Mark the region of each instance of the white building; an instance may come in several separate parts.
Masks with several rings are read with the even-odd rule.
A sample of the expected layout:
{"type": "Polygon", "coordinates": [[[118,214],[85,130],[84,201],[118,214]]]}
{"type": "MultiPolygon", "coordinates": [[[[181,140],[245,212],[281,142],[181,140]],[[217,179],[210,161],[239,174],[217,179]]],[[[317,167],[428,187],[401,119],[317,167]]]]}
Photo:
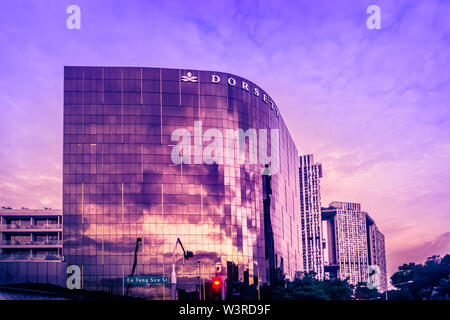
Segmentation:
{"type": "Polygon", "coordinates": [[[43,283],[61,284],[66,277],[63,271],[62,254],[63,241],[62,236],[63,225],[62,220],[62,211],[51,209],[12,209],[8,207],[2,207],[0,210],[0,284],[13,283],[38,282],[43,283]]]}
{"type": "Polygon", "coordinates": [[[322,178],[322,164],[314,162],[313,155],[305,155],[300,157],[299,180],[300,193],[301,223],[301,230],[303,249],[303,267],[305,272],[315,272],[318,279],[323,279],[324,273],[322,239],[321,201],[320,186],[320,178],[322,178]]]}

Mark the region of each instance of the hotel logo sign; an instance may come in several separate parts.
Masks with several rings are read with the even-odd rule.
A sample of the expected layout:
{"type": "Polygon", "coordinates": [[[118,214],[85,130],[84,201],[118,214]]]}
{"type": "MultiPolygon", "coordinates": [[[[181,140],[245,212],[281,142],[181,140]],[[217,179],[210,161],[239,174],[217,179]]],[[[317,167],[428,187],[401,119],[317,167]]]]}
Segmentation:
{"type": "MultiPolygon", "coordinates": [[[[264,102],[270,106],[270,109],[274,110],[277,117],[279,116],[279,112],[276,106],[273,101],[269,99],[269,98],[260,88],[256,87],[251,88],[248,82],[241,80],[239,85],[241,89],[250,93],[251,93],[257,97],[260,97],[264,102]]],[[[198,77],[194,76],[191,72],[187,72],[186,75],[181,76],[181,81],[185,82],[189,82],[198,83],[198,77]]],[[[219,75],[215,74],[211,74],[211,83],[216,84],[221,83],[221,79],[219,75]]],[[[227,85],[234,87],[238,85],[238,83],[236,79],[232,77],[227,77],[227,85]]]]}
{"type": "Polygon", "coordinates": [[[191,82],[196,83],[197,81],[197,77],[192,75],[191,71],[190,73],[189,71],[187,74],[182,76],[181,79],[184,82],[191,82]]]}

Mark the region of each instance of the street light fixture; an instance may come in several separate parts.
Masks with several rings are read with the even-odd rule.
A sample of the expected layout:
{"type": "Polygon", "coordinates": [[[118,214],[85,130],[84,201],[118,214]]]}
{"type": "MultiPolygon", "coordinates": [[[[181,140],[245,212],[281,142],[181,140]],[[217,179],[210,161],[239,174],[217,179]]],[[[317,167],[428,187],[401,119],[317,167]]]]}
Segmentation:
{"type": "Polygon", "coordinates": [[[181,248],[183,251],[183,255],[186,260],[188,260],[193,257],[193,253],[194,252],[185,250],[181,241],[177,236],[173,251],[172,260],[172,265],[171,286],[171,296],[172,300],[176,300],[176,284],[177,282],[176,277],[175,258],[177,245],[179,244],[181,248]]]}
{"type": "MultiPolygon", "coordinates": [[[[142,241],[142,238],[138,237],[136,240],[136,245],[134,253],[134,261],[131,273],[129,277],[133,277],[133,276],[135,272],[137,261],[137,255],[139,248],[139,243],[143,242],[142,241]]],[[[130,286],[129,282],[127,285],[126,294],[125,294],[127,297],[129,292],[130,286]]]]}
{"type": "MultiPolygon", "coordinates": [[[[407,284],[414,283],[414,281],[413,280],[409,280],[409,281],[397,283],[394,285],[398,285],[401,286],[407,284]]],[[[388,300],[388,291],[389,291],[387,288],[386,293],[386,300],[388,300]]]]}

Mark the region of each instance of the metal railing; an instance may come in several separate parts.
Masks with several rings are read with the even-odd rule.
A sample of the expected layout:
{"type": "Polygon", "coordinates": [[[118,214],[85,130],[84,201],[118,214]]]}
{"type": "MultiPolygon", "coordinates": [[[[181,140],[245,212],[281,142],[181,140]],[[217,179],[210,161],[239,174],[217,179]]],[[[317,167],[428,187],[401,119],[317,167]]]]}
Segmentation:
{"type": "Polygon", "coordinates": [[[62,224],[57,224],[33,225],[27,224],[23,225],[13,224],[0,224],[0,230],[22,229],[32,230],[33,229],[62,229],[62,224]]]}
{"type": "Polygon", "coordinates": [[[58,260],[62,260],[62,256],[60,255],[40,255],[20,254],[2,254],[4,255],[0,255],[0,260],[3,261],[14,261],[18,260],[37,261],[47,261],[52,260],[50,261],[58,260]]]}
{"type": "Polygon", "coordinates": [[[0,240],[0,245],[61,245],[63,241],[59,240],[41,240],[43,241],[35,240],[0,240]]]}

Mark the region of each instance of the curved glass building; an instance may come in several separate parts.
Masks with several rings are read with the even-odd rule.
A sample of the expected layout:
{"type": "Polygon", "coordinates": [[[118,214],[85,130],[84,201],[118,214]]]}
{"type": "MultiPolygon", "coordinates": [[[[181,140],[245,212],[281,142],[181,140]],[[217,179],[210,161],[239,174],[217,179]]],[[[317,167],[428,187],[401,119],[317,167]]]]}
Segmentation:
{"type": "MultiPolygon", "coordinates": [[[[64,67],[64,175],[63,180],[64,262],[81,267],[81,288],[125,294],[127,289],[126,279],[132,272],[136,239],[141,237],[134,276],[171,276],[173,260],[176,264],[177,286],[179,290],[202,292],[201,298],[207,297],[206,289],[214,276],[222,276],[230,284],[240,282],[252,285],[270,284],[284,277],[292,279],[302,268],[301,227],[299,202],[299,161],[298,152],[275,102],[267,92],[252,82],[231,74],[209,71],[129,67],[64,67]],[[193,252],[194,258],[185,261],[180,245],[174,249],[178,237],[185,249],[193,252]]],[[[170,299],[170,286],[165,285],[132,286],[129,295],[160,299],[170,299]]]]}

